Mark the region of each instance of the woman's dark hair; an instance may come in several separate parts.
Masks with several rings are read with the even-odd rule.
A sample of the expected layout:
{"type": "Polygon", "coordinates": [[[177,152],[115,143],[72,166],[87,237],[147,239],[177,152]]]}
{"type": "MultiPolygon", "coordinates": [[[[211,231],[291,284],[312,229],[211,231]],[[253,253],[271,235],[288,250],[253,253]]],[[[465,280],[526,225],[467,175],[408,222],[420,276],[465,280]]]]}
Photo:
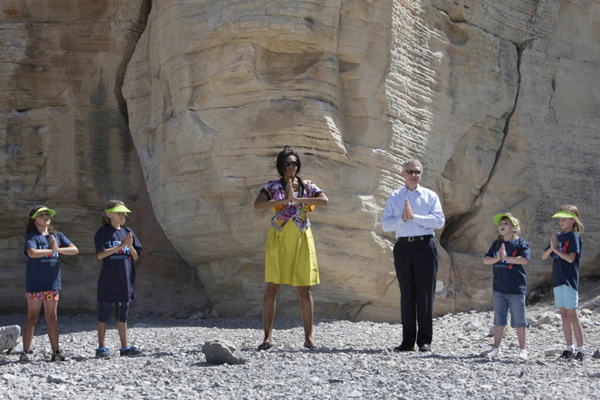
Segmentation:
{"type": "Polygon", "coordinates": [[[297,162],[297,166],[296,177],[298,181],[299,185],[299,192],[298,197],[303,197],[306,190],[303,180],[298,176],[299,171],[300,173],[302,163],[299,156],[296,152],[291,149],[291,147],[286,145],[283,151],[278,154],[277,161],[276,165],[278,172],[282,178],[281,179],[282,186],[286,191],[287,182],[283,178],[285,175],[285,164],[287,157],[292,156],[296,157],[297,162]]]}
{"type": "Polygon", "coordinates": [[[300,172],[302,163],[299,156],[296,152],[291,149],[291,147],[286,145],[283,150],[278,154],[277,159],[276,165],[278,173],[283,177],[285,174],[285,164],[287,157],[291,156],[295,156],[297,161],[297,174],[300,172]]]}
{"type": "MultiPolygon", "coordinates": [[[[43,205],[38,205],[31,209],[28,215],[28,218],[26,226],[26,233],[33,232],[37,232],[37,228],[35,224],[35,219],[30,218],[40,209],[43,208],[49,208],[43,205]]],[[[56,230],[52,224],[52,222],[51,222],[48,228],[49,235],[50,234],[55,234],[56,230]]]]}

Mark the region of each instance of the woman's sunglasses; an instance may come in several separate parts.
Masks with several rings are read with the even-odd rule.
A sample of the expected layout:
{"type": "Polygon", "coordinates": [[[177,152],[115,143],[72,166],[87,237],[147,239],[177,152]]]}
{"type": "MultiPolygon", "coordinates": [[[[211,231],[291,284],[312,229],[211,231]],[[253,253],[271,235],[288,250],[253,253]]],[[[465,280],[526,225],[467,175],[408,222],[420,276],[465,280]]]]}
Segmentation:
{"type": "Polygon", "coordinates": [[[284,162],[285,167],[296,167],[298,166],[298,162],[297,161],[293,161],[291,162],[284,162]]]}

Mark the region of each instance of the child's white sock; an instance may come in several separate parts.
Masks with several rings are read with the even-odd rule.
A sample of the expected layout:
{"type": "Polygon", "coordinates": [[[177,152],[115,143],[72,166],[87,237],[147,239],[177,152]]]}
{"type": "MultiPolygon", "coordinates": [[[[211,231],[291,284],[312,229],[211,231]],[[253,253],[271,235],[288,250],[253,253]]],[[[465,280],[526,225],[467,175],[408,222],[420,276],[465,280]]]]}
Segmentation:
{"type": "Polygon", "coordinates": [[[585,353],[585,349],[584,346],[580,346],[582,347],[577,347],[577,352],[584,353],[585,353]]]}
{"type": "Polygon", "coordinates": [[[572,346],[567,346],[567,351],[568,351],[572,352],[573,350],[573,346],[571,345],[572,346]]]}

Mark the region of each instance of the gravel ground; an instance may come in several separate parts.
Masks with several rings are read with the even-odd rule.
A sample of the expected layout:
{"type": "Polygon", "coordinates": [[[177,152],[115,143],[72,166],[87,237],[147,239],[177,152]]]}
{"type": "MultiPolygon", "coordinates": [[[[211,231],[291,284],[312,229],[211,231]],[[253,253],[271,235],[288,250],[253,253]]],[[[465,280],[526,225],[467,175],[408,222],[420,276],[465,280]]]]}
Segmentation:
{"type": "MultiPolygon", "coordinates": [[[[255,351],[262,338],[262,321],[255,319],[166,319],[131,316],[129,333],[130,342],[145,352],[138,358],[112,357],[108,359],[94,359],[94,351],[97,346],[96,321],[93,315],[59,316],[61,346],[71,359],[62,363],[49,362],[50,348],[42,315],[37,327],[33,344],[35,362],[19,363],[18,354],[0,355],[0,395],[7,399],[38,399],[55,398],[78,399],[263,399],[267,398],[304,399],[421,399],[466,398],[489,399],[585,399],[600,398],[600,360],[591,357],[600,345],[600,288],[597,282],[587,281],[580,301],[582,321],[585,327],[587,358],[584,362],[556,360],[564,348],[560,317],[555,311],[548,296],[527,308],[529,361],[519,360],[515,331],[508,329],[503,342],[503,357],[492,361],[480,355],[491,346],[492,311],[451,314],[435,319],[432,353],[396,353],[391,350],[401,342],[401,325],[395,324],[316,319],[315,339],[320,347],[317,351],[303,349],[303,334],[300,319],[276,318],[273,348],[265,353],[255,351]],[[223,339],[243,352],[248,360],[245,365],[207,365],[201,349],[206,340],[223,339]]],[[[24,324],[25,315],[0,315],[0,325],[24,324]]],[[[118,337],[113,323],[107,334],[107,346],[118,350],[118,337]]]]}

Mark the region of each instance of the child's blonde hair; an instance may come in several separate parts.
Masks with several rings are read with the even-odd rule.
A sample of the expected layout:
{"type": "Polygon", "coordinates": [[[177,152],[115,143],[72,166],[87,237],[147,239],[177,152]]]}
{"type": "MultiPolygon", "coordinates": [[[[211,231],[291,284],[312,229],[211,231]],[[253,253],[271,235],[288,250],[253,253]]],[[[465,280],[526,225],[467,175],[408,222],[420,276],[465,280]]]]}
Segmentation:
{"type": "MultiPolygon", "coordinates": [[[[515,217],[510,213],[505,213],[505,217],[504,215],[500,220],[500,222],[504,221],[508,221],[515,229],[513,232],[513,240],[519,238],[521,233],[520,224],[520,223],[519,219],[515,217]],[[513,220],[516,221],[516,226],[514,223],[513,225],[513,220]]],[[[504,241],[504,236],[499,234],[497,239],[497,243],[500,244],[504,241]]]]}
{"type": "Polygon", "coordinates": [[[577,216],[577,218],[575,218],[575,222],[573,226],[573,230],[577,232],[581,235],[582,235],[584,231],[584,227],[583,225],[579,220],[580,215],[579,211],[577,207],[573,205],[564,205],[560,207],[559,211],[564,211],[568,212],[577,216]]]}
{"type": "MultiPolygon", "coordinates": [[[[118,200],[110,200],[106,203],[105,208],[105,210],[108,210],[117,206],[121,205],[125,206],[125,202],[118,200]]],[[[102,224],[105,225],[109,226],[111,225],[111,221],[108,217],[105,212],[102,218],[102,224]]],[[[125,223],[127,219],[127,217],[126,216],[125,223]]]]}

